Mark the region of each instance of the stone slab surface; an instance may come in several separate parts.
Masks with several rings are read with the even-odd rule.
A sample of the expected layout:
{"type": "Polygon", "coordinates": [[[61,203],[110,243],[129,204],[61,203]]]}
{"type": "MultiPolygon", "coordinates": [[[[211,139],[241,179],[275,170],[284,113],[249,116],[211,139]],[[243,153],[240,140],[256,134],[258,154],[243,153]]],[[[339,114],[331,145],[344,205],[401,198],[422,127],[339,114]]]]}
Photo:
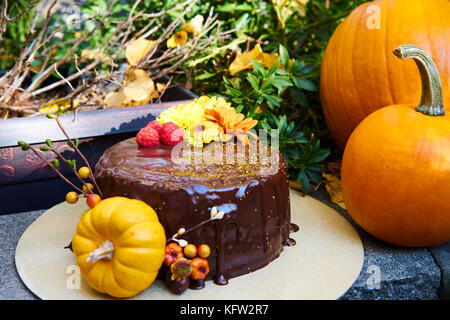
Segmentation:
{"type": "MultiPolygon", "coordinates": [[[[375,299],[380,300],[400,300],[414,299],[433,300],[450,298],[450,243],[434,248],[415,248],[411,249],[392,246],[382,243],[368,234],[353,222],[346,211],[331,203],[325,191],[317,191],[309,194],[317,199],[326,203],[340,213],[351,222],[359,234],[363,242],[365,256],[362,271],[353,285],[341,298],[347,300],[375,299]]],[[[20,237],[30,224],[42,214],[45,210],[34,211],[0,216],[0,299],[38,299],[25,286],[18,275],[14,264],[15,248],[20,237]]]]}

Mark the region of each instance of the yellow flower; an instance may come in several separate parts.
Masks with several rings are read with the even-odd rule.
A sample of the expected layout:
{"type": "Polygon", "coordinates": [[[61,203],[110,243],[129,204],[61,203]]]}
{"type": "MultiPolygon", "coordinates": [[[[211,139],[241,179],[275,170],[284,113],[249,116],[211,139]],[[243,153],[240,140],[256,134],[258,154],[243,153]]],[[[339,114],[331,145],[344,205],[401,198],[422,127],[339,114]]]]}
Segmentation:
{"type": "Polygon", "coordinates": [[[203,20],[204,20],[203,16],[199,15],[196,15],[189,23],[185,24],[182,28],[182,30],[184,30],[187,32],[192,33],[196,36],[198,36],[201,32],[203,28],[203,20]]]}
{"type": "Polygon", "coordinates": [[[208,121],[205,117],[205,110],[217,106],[224,108],[231,108],[231,104],[224,99],[215,97],[201,96],[201,97],[190,102],[169,108],[161,113],[157,120],[163,124],[167,122],[173,122],[185,131],[185,140],[189,143],[195,146],[201,146],[205,143],[209,143],[215,140],[219,137],[220,128],[218,124],[208,121]]]}
{"type": "Polygon", "coordinates": [[[279,56],[278,54],[272,54],[264,53],[259,44],[256,44],[252,50],[237,55],[235,59],[229,67],[230,75],[234,75],[242,70],[253,69],[252,61],[254,60],[262,64],[264,67],[269,68],[275,63],[279,56]]]}
{"type": "Polygon", "coordinates": [[[178,32],[177,33],[172,35],[167,41],[167,47],[170,48],[174,48],[178,46],[182,46],[186,43],[187,39],[187,32],[183,30],[178,32]]]}

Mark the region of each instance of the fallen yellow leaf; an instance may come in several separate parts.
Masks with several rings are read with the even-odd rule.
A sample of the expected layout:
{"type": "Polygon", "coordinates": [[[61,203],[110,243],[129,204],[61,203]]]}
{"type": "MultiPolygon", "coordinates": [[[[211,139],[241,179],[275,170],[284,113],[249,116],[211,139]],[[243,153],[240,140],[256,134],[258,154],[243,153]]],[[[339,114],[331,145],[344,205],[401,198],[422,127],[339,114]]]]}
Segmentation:
{"type": "Polygon", "coordinates": [[[274,63],[275,63],[279,56],[278,54],[272,54],[264,53],[259,44],[256,44],[252,50],[238,54],[232,63],[230,64],[229,69],[231,75],[234,75],[242,70],[253,69],[252,61],[254,60],[260,63],[265,67],[268,68],[272,67],[274,63]]]}
{"type": "Polygon", "coordinates": [[[300,17],[305,17],[306,13],[306,9],[305,8],[309,0],[294,0],[291,5],[293,9],[295,9],[300,17]]]}
{"type": "Polygon", "coordinates": [[[341,208],[346,209],[343,196],[342,189],[341,181],[340,180],[337,176],[330,174],[323,173],[322,175],[325,179],[325,183],[326,189],[330,196],[330,201],[340,206],[341,208]]]}
{"type": "Polygon", "coordinates": [[[112,59],[106,55],[100,52],[100,49],[96,48],[98,49],[83,49],[81,53],[81,59],[84,60],[93,60],[99,58],[101,62],[106,62],[110,65],[118,66],[115,64],[114,64],[112,59]]]}
{"type": "Polygon", "coordinates": [[[261,60],[263,51],[262,50],[259,44],[256,44],[252,50],[238,54],[234,60],[229,67],[229,72],[230,70],[231,75],[234,75],[240,71],[253,68],[252,64],[252,60],[257,60],[255,61],[261,60]]]}
{"type": "Polygon", "coordinates": [[[187,32],[192,33],[197,36],[200,34],[203,28],[203,20],[204,20],[203,16],[199,15],[197,15],[192,19],[191,19],[189,23],[185,24],[181,29],[187,32]]]}
{"type": "MultiPolygon", "coordinates": [[[[277,53],[273,54],[263,53],[262,56],[262,62],[263,66],[267,68],[271,68],[275,62],[276,62],[279,57],[279,54],[277,53]]],[[[280,64],[281,66],[281,63],[280,64]]]]}
{"type": "Polygon", "coordinates": [[[105,97],[104,102],[109,107],[121,107],[126,106],[146,104],[152,99],[159,97],[153,81],[143,69],[137,69],[130,72],[127,76],[123,84],[118,91],[108,93],[105,97]]]}
{"type": "Polygon", "coordinates": [[[283,11],[283,15],[292,15],[293,11],[291,10],[293,9],[297,12],[299,16],[304,17],[305,15],[305,8],[309,0],[272,0],[272,3],[276,5],[279,9],[283,11]]]}
{"type": "Polygon", "coordinates": [[[156,83],[156,91],[159,93],[163,92],[166,89],[167,85],[163,83],[158,83],[160,82],[156,83]]]}
{"type": "Polygon", "coordinates": [[[125,102],[125,97],[122,90],[118,89],[120,90],[116,92],[110,92],[105,96],[104,101],[107,107],[112,108],[120,107],[124,106],[122,104],[124,100],[125,102]]]}
{"type": "Polygon", "coordinates": [[[64,110],[68,108],[70,105],[71,100],[69,99],[62,100],[60,99],[57,99],[49,101],[47,103],[43,104],[43,107],[38,109],[40,113],[56,113],[59,109],[59,107],[62,107],[64,110]]]}
{"type": "Polygon", "coordinates": [[[154,47],[155,43],[155,41],[147,40],[143,38],[139,38],[126,45],[126,53],[125,51],[127,61],[130,66],[137,66],[147,55],[154,47]]]}

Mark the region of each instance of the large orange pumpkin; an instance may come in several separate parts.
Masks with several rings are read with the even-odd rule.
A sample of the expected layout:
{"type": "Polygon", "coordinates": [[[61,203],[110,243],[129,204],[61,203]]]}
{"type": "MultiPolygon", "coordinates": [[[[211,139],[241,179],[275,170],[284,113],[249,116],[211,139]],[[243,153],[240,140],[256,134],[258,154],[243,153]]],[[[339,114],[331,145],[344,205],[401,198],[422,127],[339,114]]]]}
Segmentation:
{"type": "Polygon", "coordinates": [[[412,60],[402,63],[392,55],[392,51],[400,45],[409,44],[421,47],[431,55],[439,70],[444,90],[444,103],[450,109],[450,0],[377,0],[360,5],[337,28],[330,40],[323,58],[321,72],[320,95],[326,121],[333,137],[339,147],[343,150],[350,134],[363,119],[375,110],[385,106],[397,104],[417,104],[420,99],[421,89],[419,74],[412,60]]]}
{"type": "Polygon", "coordinates": [[[442,90],[438,72],[430,56],[417,46],[401,46],[395,50],[396,55],[402,58],[412,58],[416,61],[422,76],[423,88],[423,96],[419,105],[415,110],[413,105],[394,105],[377,110],[362,121],[350,136],[344,152],[341,173],[344,200],[348,211],[357,224],[374,236],[388,243],[404,246],[434,246],[450,241],[450,115],[443,110],[442,90]]]}

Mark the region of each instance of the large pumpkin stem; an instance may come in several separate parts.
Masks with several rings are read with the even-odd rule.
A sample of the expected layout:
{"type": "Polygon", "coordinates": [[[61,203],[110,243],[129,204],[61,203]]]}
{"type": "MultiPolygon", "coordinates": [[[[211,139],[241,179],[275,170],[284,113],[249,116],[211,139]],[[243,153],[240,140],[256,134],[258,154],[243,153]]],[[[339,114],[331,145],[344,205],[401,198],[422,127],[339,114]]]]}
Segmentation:
{"type": "Polygon", "coordinates": [[[412,58],[417,64],[421,76],[422,86],[422,98],[420,103],[415,110],[426,115],[435,116],[441,116],[445,114],[445,111],[443,105],[443,93],[439,73],[435,64],[430,56],[422,49],[416,46],[410,45],[405,45],[397,47],[394,51],[394,54],[401,59],[412,58]]]}
{"type": "Polygon", "coordinates": [[[114,247],[111,241],[107,240],[100,244],[98,248],[91,252],[89,256],[86,260],[87,262],[92,261],[92,263],[94,263],[101,259],[110,260],[112,259],[112,256],[114,251],[114,247]]]}

